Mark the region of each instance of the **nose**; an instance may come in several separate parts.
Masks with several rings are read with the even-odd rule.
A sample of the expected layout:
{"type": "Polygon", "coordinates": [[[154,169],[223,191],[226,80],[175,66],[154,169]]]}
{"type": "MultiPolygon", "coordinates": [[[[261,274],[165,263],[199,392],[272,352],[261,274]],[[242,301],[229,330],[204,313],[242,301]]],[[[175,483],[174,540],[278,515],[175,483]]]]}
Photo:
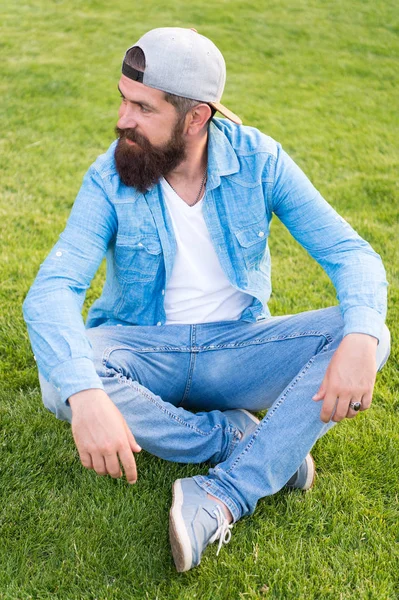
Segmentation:
{"type": "Polygon", "coordinates": [[[137,126],[137,122],[134,111],[132,106],[123,103],[119,109],[117,126],[121,129],[131,128],[133,129],[137,126]]]}

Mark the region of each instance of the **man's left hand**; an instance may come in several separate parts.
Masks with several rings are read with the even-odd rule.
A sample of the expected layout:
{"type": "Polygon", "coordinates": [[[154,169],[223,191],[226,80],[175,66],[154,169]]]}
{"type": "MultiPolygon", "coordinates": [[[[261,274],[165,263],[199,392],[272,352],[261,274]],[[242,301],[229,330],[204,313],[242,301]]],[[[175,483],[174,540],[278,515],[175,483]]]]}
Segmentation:
{"type": "Polygon", "coordinates": [[[350,407],[350,403],[361,402],[361,411],[370,408],[376,375],[376,355],[377,339],[369,335],[353,333],[345,336],[333,356],[321,385],[313,400],[318,401],[323,400],[323,405],[320,416],[321,420],[326,423],[331,420],[338,422],[345,418],[353,418],[358,413],[350,407]]]}

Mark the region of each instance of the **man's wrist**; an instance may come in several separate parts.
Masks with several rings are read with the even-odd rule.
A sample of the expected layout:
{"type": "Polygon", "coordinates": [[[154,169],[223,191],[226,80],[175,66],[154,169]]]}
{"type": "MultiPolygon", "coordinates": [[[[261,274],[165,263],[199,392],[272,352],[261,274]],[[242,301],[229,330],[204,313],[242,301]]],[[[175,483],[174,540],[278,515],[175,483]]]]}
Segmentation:
{"type": "Polygon", "coordinates": [[[370,334],[360,333],[349,333],[342,339],[347,339],[350,341],[361,344],[363,346],[368,346],[374,349],[378,346],[378,339],[370,334]]]}
{"type": "Polygon", "coordinates": [[[72,410],[82,403],[86,403],[92,398],[100,392],[104,391],[100,388],[92,388],[80,391],[70,396],[68,399],[69,404],[72,410]]]}

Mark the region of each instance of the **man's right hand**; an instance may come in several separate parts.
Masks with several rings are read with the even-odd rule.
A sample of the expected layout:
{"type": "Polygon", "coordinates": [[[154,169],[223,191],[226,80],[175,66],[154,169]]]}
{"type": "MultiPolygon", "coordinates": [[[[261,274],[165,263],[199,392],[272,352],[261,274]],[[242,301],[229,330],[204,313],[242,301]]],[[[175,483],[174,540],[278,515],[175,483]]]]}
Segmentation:
{"type": "Polygon", "coordinates": [[[105,392],[100,389],[89,389],[70,396],[69,401],[72,411],[72,431],[82,464],[87,468],[93,469],[100,475],[108,474],[115,478],[122,477],[121,464],[130,485],[137,481],[137,471],[133,452],[140,452],[141,450],[120,412],[105,392]]]}

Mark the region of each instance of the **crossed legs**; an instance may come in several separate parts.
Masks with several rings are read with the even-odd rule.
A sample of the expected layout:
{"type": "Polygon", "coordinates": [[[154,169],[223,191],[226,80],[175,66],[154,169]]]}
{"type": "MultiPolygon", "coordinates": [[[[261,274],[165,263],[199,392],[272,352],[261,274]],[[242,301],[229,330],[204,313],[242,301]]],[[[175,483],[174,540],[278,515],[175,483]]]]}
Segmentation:
{"type": "MultiPolygon", "coordinates": [[[[256,323],[232,322],[154,327],[103,327],[87,331],[93,347],[95,365],[107,393],[120,410],[140,445],[146,450],[167,460],[196,463],[209,460],[217,465],[206,477],[194,477],[196,486],[222,501],[229,509],[235,521],[254,510],[259,498],[277,492],[299,467],[317,439],[333,425],[320,420],[320,404],[311,400],[318,389],[331,359],[342,338],[343,324],[338,307],[286,317],[277,317],[256,323]],[[222,411],[235,408],[258,410],[268,409],[267,415],[244,443],[240,443],[240,432],[222,411]]],[[[71,420],[70,407],[61,404],[53,387],[41,379],[44,404],[60,418],[71,420]]],[[[377,364],[380,369],[389,355],[389,334],[386,329],[377,349],[377,364]]]]}

